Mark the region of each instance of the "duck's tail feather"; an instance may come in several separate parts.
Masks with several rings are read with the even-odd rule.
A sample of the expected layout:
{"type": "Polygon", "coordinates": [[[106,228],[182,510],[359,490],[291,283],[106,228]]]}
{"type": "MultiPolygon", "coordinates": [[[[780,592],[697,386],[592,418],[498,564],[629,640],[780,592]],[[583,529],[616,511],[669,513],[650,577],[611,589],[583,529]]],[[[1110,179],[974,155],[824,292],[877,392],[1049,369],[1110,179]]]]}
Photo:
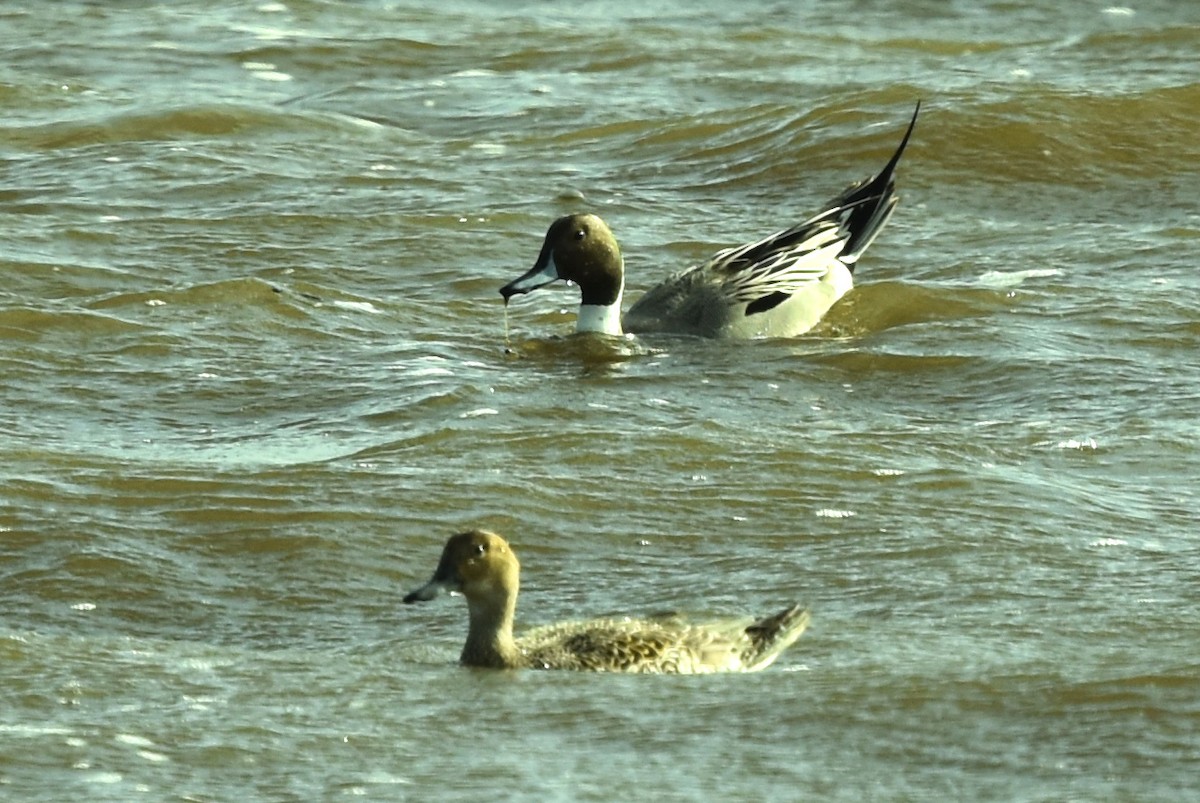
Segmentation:
{"type": "Polygon", "coordinates": [[[896,151],[881,171],[871,178],[857,182],[849,187],[827,205],[827,215],[837,220],[841,229],[848,235],[846,246],[839,258],[852,272],[859,257],[870,245],[891,216],[898,200],[894,189],[895,171],[914,129],[921,105],[918,101],[909,125],[896,151]]]}
{"type": "Polygon", "coordinates": [[[743,663],[747,671],[753,671],[764,668],[774,662],[780,654],[800,638],[810,622],[810,612],[797,603],[778,613],[755,622],[746,628],[745,632],[751,642],[743,657],[743,663]]]}

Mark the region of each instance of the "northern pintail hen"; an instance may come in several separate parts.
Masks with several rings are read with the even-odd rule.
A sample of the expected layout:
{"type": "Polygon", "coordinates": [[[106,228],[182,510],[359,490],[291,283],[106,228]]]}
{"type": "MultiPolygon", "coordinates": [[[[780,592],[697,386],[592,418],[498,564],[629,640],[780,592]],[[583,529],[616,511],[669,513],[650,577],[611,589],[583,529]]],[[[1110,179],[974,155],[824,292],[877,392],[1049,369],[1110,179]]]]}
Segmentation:
{"type": "Polygon", "coordinates": [[[641,673],[678,673],[753,672],[767,667],[802,634],[809,622],[809,612],[795,605],[760,620],[689,624],[677,619],[649,620],[608,619],[562,623],[541,627],[515,638],[513,628],[519,584],[519,563],[508,543],[499,535],[482,529],[453,535],[446,544],[431,581],[404,597],[405,603],[431,600],[444,592],[460,592],[467,600],[469,615],[468,635],[460,659],[467,666],[506,669],[528,668],[641,673]]]}
{"type": "Polygon", "coordinates": [[[514,295],[526,293],[560,280],[577,284],[582,292],[576,331],[609,334],[659,332],[718,337],[788,337],[802,334],[815,326],[834,303],[852,288],[854,266],[892,214],[898,199],[894,191],[894,173],[914,127],[920,107],[919,102],[896,153],[876,176],[852,184],[807,220],[753,243],[721,250],[705,262],[676,273],[648,291],[621,317],[621,306],[625,280],[623,259],[615,236],[600,217],[590,214],[572,214],[552,222],[533,268],[499,290],[506,302],[514,295]]]}

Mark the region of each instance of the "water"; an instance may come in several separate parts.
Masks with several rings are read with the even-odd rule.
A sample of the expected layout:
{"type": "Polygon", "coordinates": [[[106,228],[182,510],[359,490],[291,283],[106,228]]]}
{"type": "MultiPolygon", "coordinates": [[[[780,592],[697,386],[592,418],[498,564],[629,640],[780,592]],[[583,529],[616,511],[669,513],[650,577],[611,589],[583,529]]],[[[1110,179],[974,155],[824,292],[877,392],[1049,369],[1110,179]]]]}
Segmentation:
{"type": "Polygon", "coordinates": [[[1200,23],[1188,3],[846,3],[634,5],[327,3],[38,4],[1,10],[0,271],[0,798],[16,800],[480,799],[1164,800],[1200,794],[1197,504],[1200,97],[1194,63],[1200,23]],[[633,297],[667,271],[789,224],[887,160],[918,97],[926,106],[899,174],[902,205],[858,269],[858,286],[809,337],[734,344],[668,337],[604,344],[569,337],[574,295],[552,288],[518,300],[504,314],[497,288],[532,264],[549,220],[570,210],[602,213],[624,245],[633,297]],[[814,611],[812,628],[772,669],[754,676],[678,678],[486,673],[455,666],[466,618],[460,600],[409,608],[398,598],[429,578],[445,535],[478,525],[504,532],[524,562],[521,621],[677,609],[694,615],[763,613],[799,599],[814,611]]]}

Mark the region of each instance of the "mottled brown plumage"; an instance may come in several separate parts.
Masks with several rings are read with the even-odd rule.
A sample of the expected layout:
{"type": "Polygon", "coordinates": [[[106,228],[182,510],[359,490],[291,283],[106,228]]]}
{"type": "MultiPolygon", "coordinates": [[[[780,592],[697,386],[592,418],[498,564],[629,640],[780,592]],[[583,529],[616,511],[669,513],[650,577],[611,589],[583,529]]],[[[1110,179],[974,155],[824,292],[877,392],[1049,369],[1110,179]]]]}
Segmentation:
{"type": "Polygon", "coordinates": [[[429,600],[447,591],[462,593],[467,599],[470,625],[460,661],[469,666],[512,669],[523,668],[655,673],[752,672],[769,666],[781,652],[797,640],[809,623],[809,612],[795,605],[765,619],[691,623],[675,617],[645,620],[615,619],[566,622],[533,629],[517,640],[512,634],[519,584],[519,563],[505,539],[491,532],[475,530],[450,537],[431,581],[403,598],[406,603],[429,600]]]}

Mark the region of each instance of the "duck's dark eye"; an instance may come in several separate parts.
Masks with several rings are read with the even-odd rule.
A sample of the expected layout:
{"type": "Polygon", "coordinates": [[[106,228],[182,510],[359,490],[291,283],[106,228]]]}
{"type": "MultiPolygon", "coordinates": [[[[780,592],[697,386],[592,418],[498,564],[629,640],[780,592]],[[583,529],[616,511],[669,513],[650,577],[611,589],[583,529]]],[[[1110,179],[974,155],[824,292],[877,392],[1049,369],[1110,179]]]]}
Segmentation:
{"type": "Polygon", "coordinates": [[[587,235],[587,231],[584,229],[577,229],[574,236],[576,240],[583,240],[587,235]]]}
{"type": "Polygon", "coordinates": [[[486,546],[483,544],[476,544],[474,548],[475,553],[477,556],[481,556],[485,554],[486,550],[486,546]]]}

